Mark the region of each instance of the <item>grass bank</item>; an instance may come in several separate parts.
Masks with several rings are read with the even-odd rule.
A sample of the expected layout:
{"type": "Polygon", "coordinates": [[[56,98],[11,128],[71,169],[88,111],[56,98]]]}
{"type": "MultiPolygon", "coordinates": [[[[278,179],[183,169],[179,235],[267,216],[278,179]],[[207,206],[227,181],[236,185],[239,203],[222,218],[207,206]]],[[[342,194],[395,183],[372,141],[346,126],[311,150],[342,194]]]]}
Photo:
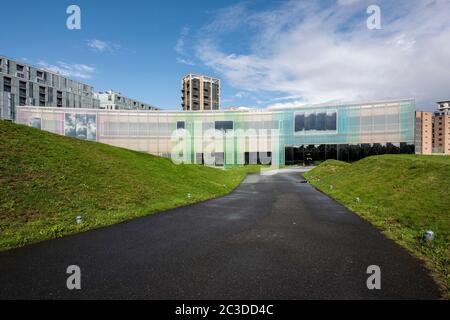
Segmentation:
{"type": "Polygon", "coordinates": [[[4,121],[0,122],[0,251],[11,248],[109,225],[133,218],[227,194],[239,184],[248,172],[259,170],[256,166],[241,167],[225,171],[196,165],[175,165],[167,159],[97,143],[83,141],[64,137],[4,121]],[[76,224],[76,216],[82,216],[83,223],[76,224]]]}
{"type": "Polygon", "coordinates": [[[436,156],[396,155],[385,155],[366,158],[355,163],[351,164],[333,160],[328,160],[305,175],[311,184],[332,197],[379,228],[389,237],[423,260],[441,287],[445,298],[450,298],[450,177],[450,157],[436,156]],[[422,239],[425,230],[433,230],[437,238],[431,243],[426,243],[422,239]]]}

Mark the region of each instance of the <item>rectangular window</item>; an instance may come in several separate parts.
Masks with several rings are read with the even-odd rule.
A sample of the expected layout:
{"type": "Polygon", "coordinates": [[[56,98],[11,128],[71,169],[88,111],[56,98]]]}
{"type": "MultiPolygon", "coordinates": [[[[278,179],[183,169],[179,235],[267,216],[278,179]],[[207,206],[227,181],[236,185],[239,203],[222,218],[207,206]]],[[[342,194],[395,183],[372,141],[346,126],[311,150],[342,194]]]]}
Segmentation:
{"type": "Polygon", "coordinates": [[[185,122],[183,121],[178,121],[177,124],[177,129],[185,129],[185,122]]]}
{"type": "Polygon", "coordinates": [[[318,113],[316,119],[316,129],[320,131],[325,131],[326,129],[326,113],[318,113]]]}
{"type": "Polygon", "coordinates": [[[337,111],[328,111],[314,112],[306,111],[304,112],[299,112],[295,113],[294,120],[294,130],[295,134],[300,134],[329,133],[336,133],[337,129],[337,111]]]}
{"type": "Polygon", "coordinates": [[[25,106],[26,104],[26,97],[20,96],[19,99],[19,105],[21,106],[25,106]]]}
{"type": "Polygon", "coordinates": [[[41,118],[34,117],[29,120],[29,126],[34,128],[41,129],[42,125],[41,126],[42,121],[41,118]]]}
{"type": "Polygon", "coordinates": [[[336,131],[337,129],[337,113],[335,112],[331,112],[333,113],[327,113],[326,124],[326,130],[329,131],[336,131]]]}
{"type": "Polygon", "coordinates": [[[233,121],[216,121],[215,124],[215,129],[218,130],[224,131],[233,130],[233,121]]]}
{"type": "Polygon", "coordinates": [[[295,115],[295,132],[300,132],[305,130],[305,116],[302,112],[302,114],[299,114],[295,115]]]}
{"type": "Polygon", "coordinates": [[[96,122],[96,115],[77,114],[71,113],[65,113],[65,119],[64,126],[65,136],[74,137],[78,138],[78,139],[94,141],[96,140],[97,133],[96,122]]]}
{"type": "Polygon", "coordinates": [[[8,92],[11,93],[11,78],[5,77],[4,78],[4,86],[3,90],[4,92],[8,92]]]}

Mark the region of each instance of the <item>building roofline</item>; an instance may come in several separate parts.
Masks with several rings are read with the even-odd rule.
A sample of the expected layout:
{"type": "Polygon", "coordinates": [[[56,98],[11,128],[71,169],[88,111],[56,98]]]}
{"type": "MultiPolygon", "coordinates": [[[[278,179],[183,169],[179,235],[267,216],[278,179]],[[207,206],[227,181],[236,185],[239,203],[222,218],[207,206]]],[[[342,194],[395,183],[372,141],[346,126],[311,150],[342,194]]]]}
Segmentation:
{"type": "MultiPolygon", "coordinates": [[[[328,104],[310,105],[306,107],[302,106],[287,108],[268,108],[260,109],[238,110],[212,110],[186,111],[165,109],[153,110],[109,110],[99,109],[77,108],[52,108],[54,109],[63,110],[68,109],[73,110],[77,110],[80,112],[99,111],[113,113],[150,113],[173,114],[200,114],[205,115],[209,114],[226,113],[272,113],[290,110],[300,110],[316,108],[333,107],[347,107],[363,105],[379,105],[403,102],[411,102],[416,101],[413,99],[398,99],[394,100],[383,100],[362,102],[342,103],[328,104]]],[[[47,107],[31,106],[17,106],[17,108],[34,108],[51,111],[51,108],[47,107]]]]}
{"type": "Polygon", "coordinates": [[[34,64],[18,59],[12,58],[8,56],[0,54],[0,58],[2,58],[13,61],[17,63],[21,64],[40,70],[47,72],[51,74],[66,78],[67,79],[73,81],[75,81],[84,85],[90,86],[93,90],[94,86],[93,85],[73,78],[54,71],[48,69],[44,67],[38,66],[34,64]]]}
{"type": "Polygon", "coordinates": [[[122,97],[139,103],[140,104],[144,104],[153,108],[160,110],[162,110],[161,108],[149,103],[133,98],[130,97],[119,92],[118,92],[111,90],[109,91],[111,92],[105,91],[107,92],[96,92],[93,94],[98,95],[118,95],[122,97]]]}
{"type": "Polygon", "coordinates": [[[214,81],[219,81],[220,83],[220,79],[218,78],[217,78],[210,76],[201,74],[193,73],[189,73],[185,75],[182,79],[185,79],[189,77],[200,77],[198,78],[202,77],[208,79],[210,79],[214,81]]]}
{"type": "Polygon", "coordinates": [[[403,102],[415,102],[415,98],[408,98],[404,99],[397,99],[375,100],[372,101],[368,100],[362,101],[344,102],[346,101],[340,102],[335,102],[315,104],[308,104],[289,107],[271,107],[265,108],[271,110],[278,110],[301,109],[313,108],[328,107],[335,107],[346,106],[369,105],[374,105],[394,103],[403,102]]]}

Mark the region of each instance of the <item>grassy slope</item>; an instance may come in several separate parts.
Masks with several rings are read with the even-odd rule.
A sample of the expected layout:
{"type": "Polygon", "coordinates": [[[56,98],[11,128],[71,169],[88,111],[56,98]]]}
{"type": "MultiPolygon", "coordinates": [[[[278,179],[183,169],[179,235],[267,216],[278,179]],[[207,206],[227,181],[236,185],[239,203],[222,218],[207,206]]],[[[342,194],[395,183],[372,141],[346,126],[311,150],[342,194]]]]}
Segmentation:
{"type": "Polygon", "coordinates": [[[450,254],[449,250],[450,238],[450,157],[434,156],[392,155],[383,155],[364,159],[353,164],[349,164],[333,160],[327,161],[304,176],[315,186],[328,194],[384,231],[387,236],[395,240],[417,256],[424,259],[427,266],[431,269],[444,290],[444,296],[449,298],[450,280],[450,254]],[[424,243],[421,238],[425,230],[433,230],[437,236],[433,244],[424,243]],[[356,200],[358,196],[361,200],[358,204],[356,200]]]}
{"type": "Polygon", "coordinates": [[[248,171],[256,170],[256,167],[243,167],[226,171],[195,165],[174,165],[170,160],[97,143],[87,142],[55,135],[31,128],[0,121],[0,250],[15,247],[34,242],[111,224],[158,211],[200,201],[228,193],[240,183],[248,171]],[[84,222],[80,225],[75,224],[75,218],[79,215],[83,216],[84,222]],[[192,198],[188,200],[187,193],[192,193],[192,198]]]}

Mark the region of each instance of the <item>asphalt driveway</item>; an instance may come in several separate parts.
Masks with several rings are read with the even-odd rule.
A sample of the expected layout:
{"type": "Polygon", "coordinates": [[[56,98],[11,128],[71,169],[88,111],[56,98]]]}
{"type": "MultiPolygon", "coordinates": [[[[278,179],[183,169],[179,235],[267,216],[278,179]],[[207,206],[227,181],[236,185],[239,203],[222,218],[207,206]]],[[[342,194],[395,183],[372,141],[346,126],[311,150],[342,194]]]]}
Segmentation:
{"type": "Polygon", "coordinates": [[[369,224],[308,184],[301,183],[302,179],[298,172],[287,170],[275,175],[251,175],[233,192],[227,196],[194,205],[168,211],[105,228],[0,253],[0,298],[65,299],[239,299],[434,299],[439,297],[438,290],[421,263],[369,224]],[[66,287],[66,267],[77,264],[81,269],[82,290],[69,291],[66,287]],[[374,264],[381,268],[381,290],[368,290],[366,268],[374,264]]]}

